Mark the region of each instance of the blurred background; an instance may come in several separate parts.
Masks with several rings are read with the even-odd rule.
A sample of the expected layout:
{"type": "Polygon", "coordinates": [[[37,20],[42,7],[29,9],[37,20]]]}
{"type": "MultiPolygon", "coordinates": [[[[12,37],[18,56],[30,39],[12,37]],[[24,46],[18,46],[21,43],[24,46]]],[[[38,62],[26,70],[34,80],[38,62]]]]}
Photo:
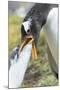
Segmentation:
{"type": "MultiPolygon", "coordinates": [[[[38,60],[33,60],[31,59],[28,65],[27,71],[26,71],[24,79],[22,84],[21,87],[32,87],[47,86],[54,86],[58,85],[58,81],[54,76],[51,70],[49,65],[47,52],[46,47],[47,45],[46,44],[45,35],[43,31],[44,30],[41,30],[40,35],[38,46],[39,51],[38,56],[38,60]]],[[[8,1],[8,23],[9,31],[8,29],[9,34],[8,32],[9,36],[8,34],[9,38],[8,40],[9,44],[9,49],[8,47],[9,51],[9,55],[10,55],[14,47],[15,47],[19,44],[21,43],[21,32],[20,28],[21,30],[21,25],[24,18],[28,12],[34,4],[34,3],[25,2],[13,1],[8,1]]]]}

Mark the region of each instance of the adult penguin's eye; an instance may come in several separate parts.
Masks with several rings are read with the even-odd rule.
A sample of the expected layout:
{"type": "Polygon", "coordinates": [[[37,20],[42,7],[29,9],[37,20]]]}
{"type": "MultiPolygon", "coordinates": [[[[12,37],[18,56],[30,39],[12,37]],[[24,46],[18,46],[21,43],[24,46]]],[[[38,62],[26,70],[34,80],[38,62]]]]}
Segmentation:
{"type": "Polygon", "coordinates": [[[24,27],[24,32],[25,30],[26,34],[29,34],[31,30],[30,29],[30,25],[31,25],[30,21],[26,21],[22,23],[24,27]]]}
{"type": "Polygon", "coordinates": [[[27,33],[28,35],[31,31],[29,28],[27,31],[27,33]]]}

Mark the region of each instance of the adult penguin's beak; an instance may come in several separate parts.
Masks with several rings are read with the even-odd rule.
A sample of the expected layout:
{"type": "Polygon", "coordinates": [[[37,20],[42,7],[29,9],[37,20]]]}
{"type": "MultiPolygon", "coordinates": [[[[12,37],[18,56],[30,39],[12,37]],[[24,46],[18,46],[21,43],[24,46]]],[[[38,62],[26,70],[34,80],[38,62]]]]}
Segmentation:
{"type": "Polygon", "coordinates": [[[22,51],[24,47],[28,44],[32,44],[32,57],[33,61],[35,59],[37,59],[37,50],[35,44],[34,39],[32,35],[28,35],[30,36],[26,36],[24,40],[22,42],[20,49],[20,51],[22,51]]]}

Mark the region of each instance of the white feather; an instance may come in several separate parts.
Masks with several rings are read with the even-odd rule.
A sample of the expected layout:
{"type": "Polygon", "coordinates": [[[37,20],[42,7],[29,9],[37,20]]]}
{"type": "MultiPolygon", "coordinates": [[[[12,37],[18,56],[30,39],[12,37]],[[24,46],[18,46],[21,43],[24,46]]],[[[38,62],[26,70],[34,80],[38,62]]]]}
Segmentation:
{"type": "Polygon", "coordinates": [[[47,42],[49,46],[51,52],[53,56],[56,63],[57,65],[58,63],[58,8],[53,8],[49,13],[46,24],[43,29],[44,29],[46,36],[47,42]]]}
{"type": "Polygon", "coordinates": [[[27,68],[28,63],[30,59],[32,47],[32,44],[28,44],[30,45],[26,45],[23,50],[20,54],[19,56],[18,63],[17,61],[14,65],[13,63],[11,67],[10,66],[9,75],[9,88],[15,88],[20,87],[22,82],[24,78],[25,73],[27,68]]]}
{"type": "Polygon", "coordinates": [[[22,23],[27,34],[28,29],[30,29],[31,22],[29,20],[27,21],[22,23]]]}

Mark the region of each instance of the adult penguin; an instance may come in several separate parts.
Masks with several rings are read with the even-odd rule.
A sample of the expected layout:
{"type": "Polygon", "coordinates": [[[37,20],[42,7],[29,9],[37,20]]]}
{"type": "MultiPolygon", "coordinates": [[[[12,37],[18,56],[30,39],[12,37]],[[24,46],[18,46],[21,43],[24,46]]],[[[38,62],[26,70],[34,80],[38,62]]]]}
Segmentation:
{"type": "Polygon", "coordinates": [[[16,88],[20,87],[23,81],[24,77],[27,67],[29,60],[30,60],[31,52],[32,50],[32,55],[33,59],[37,59],[37,45],[39,37],[39,34],[42,28],[45,31],[47,44],[47,48],[49,60],[50,65],[52,69],[52,70],[57,78],[58,78],[58,5],[56,4],[42,4],[36,3],[30,10],[24,19],[22,23],[21,30],[22,38],[22,42],[21,46],[18,45],[15,49],[14,47],[12,54],[10,58],[9,74],[9,88],[16,88]]]}
{"type": "Polygon", "coordinates": [[[37,45],[39,37],[39,34],[42,28],[43,28],[44,32],[45,30],[47,45],[48,56],[50,67],[51,65],[51,68],[57,78],[58,78],[58,5],[56,4],[45,4],[38,3],[34,4],[34,5],[27,14],[22,23],[21,29],[22,39],[23,44],[22,47],[24,47],[27,43],[28,42],[30,41],[31,37],[34,39],[34,43],[32,43],[32,48],[33,46],[32,51],[32,56],[34,59],[37,58],[37,45]]]}

